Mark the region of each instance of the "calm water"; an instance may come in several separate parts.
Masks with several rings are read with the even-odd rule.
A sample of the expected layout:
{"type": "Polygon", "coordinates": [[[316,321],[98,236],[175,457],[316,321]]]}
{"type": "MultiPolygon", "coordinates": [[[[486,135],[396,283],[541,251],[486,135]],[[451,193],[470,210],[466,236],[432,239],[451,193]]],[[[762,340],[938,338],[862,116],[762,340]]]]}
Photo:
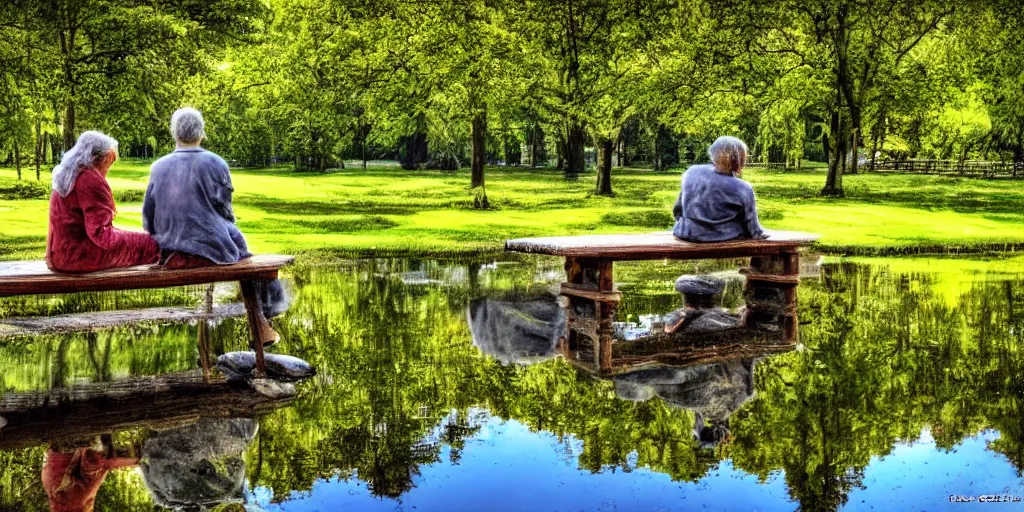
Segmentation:
{"type": "MultiPolygon", "coordinates": [[[[65,431],[91,440],[99,413],[111,424],[141,416],[133,425],[110,428],[109,447],[141,458],[144,467],[111,470],[96,495],[96,510],[154,510],[154,502],[192,508],[202,493],[208,507],[224,509],[223,501],[244,501],[248,510],[830,510],[1021,510],[1024,503],[950,503],[950,495],[1024,494],[1024,413],[1020,405],[1024,390],[1024,278],[1010,275],[900,274],[883,265],[829,264],[800,284],[800,349],[777,355],[610,380],[595,378],[521,340],[543,338],[547,323],[526,318],[537,329],[530,336],[506,335],[512,331],[484,321],[541,296],[562,278],[560,260],[542,258],[493,263],[379,260],[296,266],[287,273],[296,302],[278,322],[283,341],[271,351],[297,355],[318,367],[318,377],[300,384],[294,400],[237,406],[268,411],[249,418],[225,419],[228,399],[187,398],[174,402],[126,401],[108,410],[71,413],[62,419],[65,431]],[[173,407],[185,407],[177,420],[159,420],[173,407]]],[[[196,324],[135,324],[81,334],[0,337],[0,387],[7,400],[39,390],[88,386],[142,375],[173,374],[197,367],[196,324]]],[[[0,427],[0,500],[0,510],[49,510],[40,474],[48,449],[60,454],[82,443],[42,438],[13,447],[0,427]]],[[[38,298],[0,303],[0,316],[197,303],[202,289],[87,295],[62,299],[38,298]]],[[[687,267],[659,262],[616,267],[625,299],[619,315],[630,319],[679,306],[670,282],[687,267]]],[[[228,318],[209,328],[214,353],[242,349],[245,324],[228,318]]],[[[727,307],[742,301],[735,286],[725,294],[727,307]]],[[[722,270],[733,265],[704,263],[700,271],[722,270]]]]}

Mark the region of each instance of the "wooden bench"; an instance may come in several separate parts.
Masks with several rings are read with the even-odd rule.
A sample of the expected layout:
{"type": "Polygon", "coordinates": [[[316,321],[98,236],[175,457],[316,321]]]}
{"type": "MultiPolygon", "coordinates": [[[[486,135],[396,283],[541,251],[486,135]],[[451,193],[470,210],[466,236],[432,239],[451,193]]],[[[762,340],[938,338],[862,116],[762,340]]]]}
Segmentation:
{"type": "MultiPolygon", "coordinates": [[[[236,264],[184,269],[169,269],[152,265],[141,266],[81,274],[63,274],[49,270],[44,261],[26,261],[0,262],[0,297],[27,295],[130,290],[206,284],[221,282],[265,279],[276,279],[280,268],[291,263],[294,257],[281,255],[257,255],[236,264]]],[[[260,296],[251,287],[241,286],[250,332],[250,347],[255,351],[257,362],[257,376],[265,376],[264,349],[263,344],[257,341],[258,326],[264,321],[260,296]]]]}
{"type": "Polygon", "coordinates": [[[505,251],[561,256],[565,258],[566,280],[561,287],[561,294],[569,298],[569,331],[567,341],[570,346],[575,346],[577,333],[573,328],[578,304],[585,303],[593,304],[598,342],[595,365],[604,374],[612,372],[613,321],[621,296],[614,288],[613,266],[615,261],[671,259],[675,260],[718,259],[750,257],[750,268],[743,271],[746,275],[746,293],[748,308],[755,317],[762,305],[750,298],[765,290],[782,297],[782,338],[787,341],[796,339],[796,288],[799,283],[799,248],[818,240],[818,235],[796,232],[768,231],[769,238],[762,240],[739,240],[711,243],[696,243],[677,240],[670,231],[641,234],[599,235],[515,239],[506,241],[505,251]]]}

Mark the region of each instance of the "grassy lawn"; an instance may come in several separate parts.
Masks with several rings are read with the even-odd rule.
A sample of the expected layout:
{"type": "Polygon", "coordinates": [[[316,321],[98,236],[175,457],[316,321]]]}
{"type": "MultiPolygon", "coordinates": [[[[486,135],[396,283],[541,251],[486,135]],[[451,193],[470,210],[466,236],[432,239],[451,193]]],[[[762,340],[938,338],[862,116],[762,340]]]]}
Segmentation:
{"type": "MultiPolygon", "coordinates": [[[[417,255],[501,250],[503,240],[514,237],[592,233],[639,232],[671,228],[670,208],[679,190],[679,172],[659,173],[637,169],[614,169],[612,182],[617,195],[612,198],[593,196],[594,174],[583,175],[578,181],[566,181],[558,170],[488,168],[487,191],[493,210],[474,210],[468,188],[469,172],[405,171],[392,167],[370,167],[321,175],[280,170],[234,172],[236,215],[255,252],[417,255]]],[[[816,196],[824,181],[823,171],[784,172],[750,169],[746,174],[758,194],[762,223],[769,228],[821,233],[821,250],[844,254],[891,254],[996,250],[1024,242],[1024,188],[1018,182],[901,175],[862,175],[845,177],[847,199],[823,199],[816,196]]],[[[0,169],[0,259],[42,258],[47,221],[47,199],[18,199],[32,192],[16,188],[13,169],[0,169]]],[[[141,200],[148,174],[148,163],[120,161],[108,176],[119,204],[118,227],[140,229],[141,200]]],[[[34,181],[34,173],[26,170],[26,177],[34,181]]]]}

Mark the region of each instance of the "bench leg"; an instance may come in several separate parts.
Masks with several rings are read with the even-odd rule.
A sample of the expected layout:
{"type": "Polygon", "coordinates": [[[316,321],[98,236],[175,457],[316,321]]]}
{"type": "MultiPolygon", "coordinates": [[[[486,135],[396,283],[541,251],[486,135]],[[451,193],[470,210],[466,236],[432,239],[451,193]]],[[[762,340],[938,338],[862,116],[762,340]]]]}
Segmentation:
{"type": "Polygon", "coordinates": [[[256,358],[256,370],[255,377],[262,378],[266,376],[266,371],[264,353],[264,346],[261,334],[264,325],[266,325],[267,321],[263,314],[261,301],[255,282],[247,280],[239,282],[246,310],[250,335],[250,347],[254,350],[256,358]]]}
{"type": "Polygon", "coordinates": [[[598,310],[599,324],[598,337],[599,335],[599,365],[600,373],[607,374],[611,372],[612,368],[612,348],[614,340],[614,329],[612,324],[617,307],[616,303],[606,302],[603,303],[599,302],[596,305],[598,310]]]}
{"type": "MultiPolygon", "coordinates": [[[[593,353],[595,359],[592,363],[601,374],[609,374],[612,369],[612,347],[614,343],[614,330],[613,323],[618,304],[617,302],[586,299],[570,295],[565,295],[567,314],[567,332],[563,345],[567,354],[577,349],[582,339],[596,335],[596,345],[593,353]],[[577,306],[583,306],[593,304],[594,310],[594,318],[585,320],[592,325],[596,322],[596,332],[590,331],[584,336],[578,331],[576,313],[577,306]]],[[[580,259],[569,257],[565,261],[566,282],[587,289],[603,292],[614,292],[613,261],[600,259],[580,259]]]]}
{"type": "MultiPolygon", "coordinates": [[[[795,342],[798,335],[798,324],[796,315],[797,297],[797,286],[791,285],[787,286],[763,282],[753,282],[748,279],[745,289],[745,294],[748,298],[747,307],[747,313],[744,318],[747,327],[753,327],[751,319],[762,319],[766,317],[777,317],[782,342],[795,342]],[[772,296],[777,297],[769,307],[762,304],[751,304],[750,300],[751,296],[772,296]]],[[[795,252],[785,252],[778,255],[751,258],[751,268],[760,273],[783,276],[795,276],[799,274],[799,254],[795,252]]]]}
{"type": "Polygon", "coordinates": [[[211,373],[209,357],[210,352],[208,335],[208,322],[206,318],[202,317],[199,322],[198,329],[198,346],[200,362],[203,372],[203,378],[205,383],[210,383],[211,373]]]}
{"type": "Polygon", "coordinates": [[[214,285],[210,284],[207,288],[205,297],[203,314],[200,319],[198,327],[198,339],[200,363],[203,371],[204,383],[210,383],[211,374],[210,355],[209,328],[208,318],[212,311],[212,305],[214,285]]]}

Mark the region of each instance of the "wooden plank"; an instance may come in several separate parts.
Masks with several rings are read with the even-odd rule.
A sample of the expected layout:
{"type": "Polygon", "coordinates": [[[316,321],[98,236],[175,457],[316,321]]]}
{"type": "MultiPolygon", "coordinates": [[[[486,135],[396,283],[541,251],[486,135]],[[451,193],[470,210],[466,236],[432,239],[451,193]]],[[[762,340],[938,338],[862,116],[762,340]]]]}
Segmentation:
{"type": "Polygon", "coordinates": [[[621,301],[621,293],[617,291],[603,292],[603,291],[587,288],[569,283],[562,283],[560,286],[560,294],[588,299],[599,302],[614,302],[616,303],[621,301]]]}
{"type": "Polygon", "coordinates": [[[748,268],[744,268],[739,271],[740,274],[745,275],[748,282],[755,281],[784,285],[790,285],[795,286],[799,284],[799,275],[782,275],[761,273],[748,268]]]}
{"type": "Polygon", "coordinates": [[[218,319],[245,315],[244,306],[240,302],[222,305],[212,306],[209,312],[192,308],[174,307],[158,307],[133,310],[103,311],[51,316],[0,318],[0,338],[8,338],[83,331],[94,331],[143,322],[185,322],[203,319],[218,319]]]}
{"type": "Polygon", "coordinates": [[[49,270],[43,261],[24,261],[0,263],[0,297],[22,295],[105,291],[171,287],[250,279],[276,279],[279,268],[289,264],[295,259],[291,256],[281,255],[256,255],[239,263],[186,269],[169,269],[153,265],[141,266],[81,274],[61,274],[49,270]]]}
{"type": "Polygon", "coordinates": [[[764,240],[736,240],[724,242],[706,243],[687,242],[676,239],[671,232],[660,232],[641,234],[595,235],[515,239],[506,241],[505,247],[507,251],[553,255],[578,258],[594,258],[614,260],[682,259],[726,258],[778,254],[795,252],[799,246],[808,244],[818,239],[818,235],[805,233],[768,230],[769,238],[764,240]]]}

